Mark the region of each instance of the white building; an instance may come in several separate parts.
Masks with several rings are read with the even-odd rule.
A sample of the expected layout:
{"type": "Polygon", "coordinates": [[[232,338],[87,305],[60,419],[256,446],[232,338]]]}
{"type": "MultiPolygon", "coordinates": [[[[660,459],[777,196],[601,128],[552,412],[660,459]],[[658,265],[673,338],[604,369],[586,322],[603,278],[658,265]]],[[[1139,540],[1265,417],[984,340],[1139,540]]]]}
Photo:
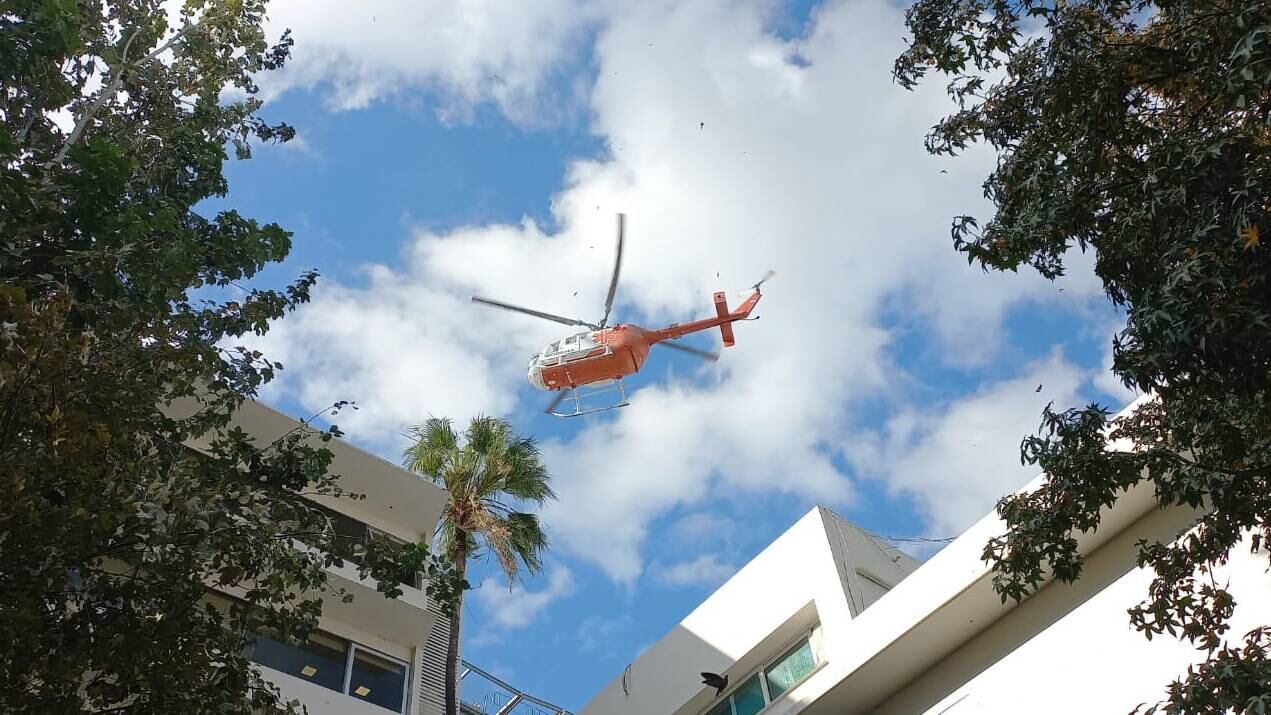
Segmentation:
{"type": "MultiPolygon", "coordinates": [[[[985,543],[1005,529],[995,513],[985,517],[921,566],[822,509],[813,509],[638,658],[588,703],[580,715],[852,715],[856,713],[913,714],[1127,713],[1140,703],[1162,700],[1166,685],[1205,655],[1167,636],[1149,640],[1131,627],[1126,611],[1145,597],[1151,574],[1135,567],[1138,540],[1169,542],[1194,521],[1197,512],[1184,508],[1158,509],[1150,487],[1139,485],[1106,510],[1100,530],[1078,540],[1086,563],[1083,577],[1073,585],[1051,582],[1022,603],[1003,602],[992,588],[989,567],[979,558],[985,543]],[[720,695],[702,684],[701,671],[727,675],[728,683],[720,695]]],[[[1237,640],[1248,630],[1271,621],[1271,575],[1266,571],[1267,556],[1238,546],[1220,580],[1228,579],[1238,604],[1230,633],[1237,640]]]]}
{"type": "MultiPolygon", "coordinates": [[[[306,645],[298,647],[264,638],[259,638],[250,656],[287,699],[298,699],[312,715],[441,715],[444,711],[445,660],[450,622],[435,602],[428,598],[418,577],[402,581],[402,595],[390,600],[377,591],[375,580],[359,578],[355,567],[329,568],[329,593],[320,595],[324,605],[318,626],[306,645]],[[342,589],[354,595],[354,601],[345,603],[332,592],[342,589]]],[[[358,539],[373,533],[410,542],[424,541],[431,546],[446,503],[446,491],[430,481],[336,438],[322,445],[334,454],[330,472],[339,475],[339,484],[345,491],[366,495],[358,500],[317,495],[308,498],[328,513],[339,535],[358,539]]],[[[460,671],[462,712],[472,715],[569,715],[561,708],[529,695],[464,661],[460,671]]],[[[230,422],[266,445],[302,427],[301,423],[262,404],[247,401],[230,422]]],[[[174,404],[169,414],[178,415],[192,409],[192,402],[174,404]]],[[[206,439],[189,443],[196,450],[206,446],[206,439]]]]}
{"type": "MultiPolygon", "coordinates": [[[[332,594],[323,594],[323,614],[307,645],[295,646],[267,639],[258,640],[251,657],[287,700],[296,697],[312,715],[385,715],[392,711],[407,715],[442,715],[444,708],[446,647],[451,622],[422,590],[423,583],[410,579],[402,584],[402,596],[391,600],[376,591],[375,580],[358,578],[356,567],[329,568],[329,588],[353,593],[353,602],[344,603],[332,594]]],[[[431,546],[446,500],[446,491],[433,483],[337,438],[324,444],[334,457],[330,468],[344,490],[367,495],[357,500],[316,495],[309,500],[327,511],[339,535],[358,538],[375,533],[411,542],[422,540],[431,546]]],[[[568,715],[562,708],[536,698],[465,662],[460,672],[461,711],[474,715],[568,715]]],[[[303,426],[297,421],[259,403],[246,403],[231,423],[265,445],[303,426]]]]}
{"type": "MultiPolygon", "coordinates": [[[[251,656],[288,699],[298,698],[312,715],[383,715],[394,712],[412,715],[442,714],[445,653],[449,623],[421,589],[422,583],[403,583],[401,597],[388,599],[376,591],[375,581],[359,579],[355,567],[330,568],[329,579],[331,589],[343,589],[355,595],[351,604],[329,595],[323,597],[323,610],[318,627],[304,648],[261,638],[251,656]]],[[[422,539],[430,544],[445,505],[446,491],[429,481],[338,439],[324,444],[334,455],[331,471],[339,475],[342,489],[367,495],[361,500],[314,495],[311,500],[329,513],[339,534],[356,537],[375,532],[413,543],[422,539]]],[[[300,423],[260,403],[247,402],[232,421],[263,445],[299,428],[300,423]]]]}

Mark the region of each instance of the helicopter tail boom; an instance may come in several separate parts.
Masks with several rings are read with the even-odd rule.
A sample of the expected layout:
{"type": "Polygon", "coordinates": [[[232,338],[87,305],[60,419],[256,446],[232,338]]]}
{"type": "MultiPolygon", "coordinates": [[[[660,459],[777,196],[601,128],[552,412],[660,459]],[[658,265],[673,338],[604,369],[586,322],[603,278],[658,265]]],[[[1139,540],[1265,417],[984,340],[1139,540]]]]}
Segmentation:
{"type": "Polygon", "coordinates": [[[716,308],[716,316],[682,324],[675,324],[659,330],[648,332],[653,342],[675,339],[688,334],[717,327],[719,327],[724,338],[724,343],[727,347],[736,343],[731,324],[736,321],[747,319],[762,295],[756,291],[748,297],[735,309],[730,311],[727,306],[725,294],[719,291],[713,295],[716,308]]]}

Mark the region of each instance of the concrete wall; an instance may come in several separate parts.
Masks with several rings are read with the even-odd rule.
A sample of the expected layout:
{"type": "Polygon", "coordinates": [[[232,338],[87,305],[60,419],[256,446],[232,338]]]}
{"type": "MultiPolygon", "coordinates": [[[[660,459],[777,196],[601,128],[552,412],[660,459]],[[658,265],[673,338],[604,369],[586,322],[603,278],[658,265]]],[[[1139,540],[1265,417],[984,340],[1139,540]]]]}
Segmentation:
{"type": "MultiPolygon", "coordinates": [[[[340,439],[322,442],[315,430],[303,427],[300,422],[259,402],[247,401],[232,417],[230,427],[238,427],[251,435],[257,444],[263,446],[296,431],[306,435],[309,444],[328,448],[334,456],[329,472],[338,476],[338,485],[348,492],[365,495],[363,499],[339,498],[326,495],[310,495],[311,500],[406,541],[423,540],[430,544],[446,501],[446,492],[440,486],[340,439]]],[[[173,402],[164,410],[170,417],[179,418],[194,414],[199,405],[191,397],[173,402]]],[[[205,451],[211,439],[211,434],[187,442],[192,449],[205,451]]]]}
{"type": "Polygon", "coordinates": [[[623,675],[609,684],[586,705],[581,715],[692,715],[706,708],[714,698],[714,690],[703,687],[699,673],[705,671],[728,675],[734,685],[810,628],[819,624],[824,657],[832,662],[852,647],[851,640],[840,636],[851,620],[881,593],[876,585],[871,592],[862,573],[892,586],[919,564],[894,549],[882,547],[861,530],[841,520],[827,510],[816,508],[809,512],[703,602],[672,631],[647,649],[623,675]]]}
{"type": "MultiPolygon", "coordinates": [[[[444,658],[445,631],[449,624],[422,590],[404,586],[400,597],[390,600],[377,593],[373,579],[360,579],[352,564],[327,569],[330,575],[327,592],[305,595],[320,597],[324,606],[319,628],[410,664],[408,710],[411,715],[435,715],[441,711],[438,679],[427,676],[444,658]],[[335,591],[342,588],[355,596],[346,604],[335,591]]],[[[365,495],[364,500],[316,496],[312,500],[406,541],[431,541],[447,498],[446,491],[432,483],[339,439],[322,444],[333,452],[332,474],[338,474],[341,487],[365,495]]],[[[387,710],[289,675],[261,668],[291,698],[299,698],[313,715],[383,713],[387,710]]],[[[263,404],[248,401],[231,422],[251,434],[259,444],[267,444],[299,428],[299,422],[263,404]]],[[[198,407],[193,400],[182,400],[166,408],[174,418],[190,414],[198,407]]],[[[206,449],[208,436],[188,444],[194,449],[206,449]]],[[[242,589],[223,589],[231,596],[242,596],[242,589]]],[[[318,437],[311,433],[308,438],[317,444],[318,437]]],[[[308,548],[297,542],[297,548],[308,548]]]]}
{"type": "Polygon", "coordinates": [[[921,562],[894,547],[881,543],[865,531],[826,508],[819,508],[830,544],[835,556],[835,562],[854,617],[858,615],[888,592],[907,576],[921,566],[921,562]]]}
{"type": "MultiPolygon", "coordinates": [[[[1166,684],[1185,673],[1187,666],[1203,659],[1204,654],[1167,635],[1150,641],[1130,626],[1127,610],[1144,599],[1153,574],[1135,566],[1137,539],[1169,541],[1192,520],[1189,509],[1154,510],[1087,558],[1084,577],[1072,586],[1052,583],[900,690],[875,711],[881,714],[937,713],[964,714],[1128,712],[1141,703],[1154,704],[1164,696],[1166,684]]],[[[1238,605],[1230,632],[1236,641],[1252,628],[1266,623],[1271,615],[1271,574],[1267,573],[1267,552],[1252,554],[1247,544],[1234,549],[1232,562],[1216,576],[1220,583],[1228,579],[1238,605]]]]}
{"type": "Polygon", "coordinates": [[[766,658],[779,654],[759,647],[768,642],[773,650],[819,621],[826,630],[836,630],[852,618],[819,510],[812,510],[738,572],[679,624],[676,628],[647,649],[626,671],[627,688],[624,694],[622,676],[609,684],[587,704],[580,715],[646,715],[696,712],[710,704],[715,692],[701,685],[700,671],[728,674],[734,683],[766,658]]]}

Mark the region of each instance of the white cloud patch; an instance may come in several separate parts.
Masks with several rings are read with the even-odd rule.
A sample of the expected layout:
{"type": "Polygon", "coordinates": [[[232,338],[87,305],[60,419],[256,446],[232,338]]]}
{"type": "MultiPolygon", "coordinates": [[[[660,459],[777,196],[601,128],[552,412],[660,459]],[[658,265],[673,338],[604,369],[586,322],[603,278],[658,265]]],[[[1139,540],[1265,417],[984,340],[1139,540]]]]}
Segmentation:
{"type": "Polygon", "coordinates": [[[1101,369],[1094,378],[1093,383],[1100,393],[1111,400],[1111,406],[1114,410],[1133,401],[1141,394],[1138,390],[1129,388],[1122,382],[1120,377],[1113,372],[1113,341],[1115,337],[1124,327],[1124,320],[1120,320],[1109,324],[1105,331],[1107,336],[1106,348],[1101,369]]]}
{"type": "Polygon", "coordinates": [[[1052,400],[1061,406],[1080,402],[1079,390],[1089,375],[1057,354],[1028,366],[1018,377],[991,384],[970,396],[931,410],[905,409],[892,416],[879,436],[857,439],[845,451],[864,475],[884,479],[891,492],[911,496],[927,519],[931,536],[956,536],[977,519],[990,511],[999,498],[1019,488],[1038,473],[1037,467],[1020,465],[1019,444],[1024,435],[1034,432],[1044,406],[1052,400]]]}
{"type": "Polygon", "coordinates": [[[696,512],[680,518],[669,527],[669,534],[673,542],[695,545],[730,542],[736,531],[737,525],[735,521],[723,515],[711,512],[696,512]]]}
{"type": "Polygon", "coordinates": [[[611,644],[616,638],[631,630],[635,625],[635,621],[630,616],[624,615],[616,618],[608,618],[596,616],[591,616],[583,620],[579,626],[576,634],[580,648],[586,653],[596,653],[606,656],[612,655],[615,651],[611,644]]]}
{"type": "MultiPolygon", "coordinates": [[[[694,509],[716,492],[789,495],[841,506],[852,499],[851,479],[835,463],[857,406],[865,399],[895,398],[906,377],[894,364],[881,310],[901,300],[913,328],[929,332],[951,364],[984,363],[1001,340],[1003,313],[1024,301],[1071,307],[1097,293],[1088,282],[1070,281],[1066,294],[1035,276],[985,276],[952,251],[946,234],[950,216],[985,207],[977,188],[992,159],[978,152],[950,164],[925,154],[921,138],[949,105],[939,85],[908,93],[892,84],[890,62],[901,49],[902,10],[880,0],[833,1],[817,11],[808,38],[787,43],[765,29],[772,4],[764,0],[630,3],[607,20],[595,46],[596,81],[589,99],[594,131],[608,140],[609,156],[575,162],[551,207],[560,232],[548,235],[532,222],[415,234],[397,267],[368,266],[364,287],[325,283],[310,306],[281,323],[259,346],[290,368],[275,391],[315,410],[337,399],[356,399],[362,409],[340,423],[354,437],[391,452],[400,429],[430,413],[465,421],[474,412],[534,414],[543,404],[515,402],[530,353],[567,332],[561,326],[470,305],[472,292],[592,320],[598,319],[612,259],[613,214],[625,210],[630,221],[617,318],[650,326],[709,314],[711,291],[729,288],[731,300],[770,267],[779,271],[756,311],[763,319],[736,325],[737,345],[695,379],[673,374],[632,394],[630,406],[603,419],[573,422],[573,435],[543,444],[559,498],[543,515],[556,545],[595,564],[616,581],[632,584],[646,568],[642,547],[652,521],[674,509],[694,509]]],[[[943,529],[984,500],[974,497],[947,513],[939,501],[946,493],[962,504],[949,482],[920,480],[916,466],[896,471],[899,489],[930,490],[934,523],[943,529]]],[[[912,411],[879,448],[904,457],[902,446],[940,438],[939,417],[912,411]]],[[[1014,481],[1014,445],[974,454],[980,467],[1009,470],[980,479],[1014,481]]],[[[1053,391],[1031,397],[1059,399],[1071,367],[1059,362],[1043,377],[1053,391]]],[[[569,13],[551,1],[527,4],[509,15],[569,13]]],[[[332,26],[347,12],[323,2],[332,26]]],[[[1032,401],[1019,413],[1031,424],[1040,406],[1032,401]]],[[[666,365],[654,354],[645,369],[662,375],[666,365]]],[[[380,55],[373,51],[350,67],[371,67],[380,55]]],[[[432,54],[426,37],[410,44],[432,54]]],[[[447,82],[421,71],[419,82],[447,82]]]]}
{"type": "Polygon", "coordinates": [[[658,580],[665,584],[673,586],[697,586],[712,587],[721,583],[734,574],[738,568],[734,565],[722,562],[716,554],[705,554],[695,559],[664,566],[656,566],[653,570],[658,580]]]}
{"type": "Polygon", "coordinates": [[[498,626],[505,628],[520,628],[528,625],[540,616],[553,602],[573,594],[576,587],[572,573],[567,567],[558,566],[550,570],[547,583],[541,590],[534,591],[526,589],[521,583],[510,588],[500,579],[488,578],[483,581],[480,587],[471,593],[472,598],[481,605],[484,616],[498,626]]]}
{"type": "Polygon", "coordinates": [[[330,104],[337,109],[361,108],[376,100],[418,90],[439,91],[445,113],[463,115],[479,102],[492,101],[513,118],[527,119],[538,115],[550,105],[543,96],[550,76],[579,51],[586,29],[598,19],[598,10],[590,0],[539,0],[511,3],[486,0],[275,0],[270,4],[268,30],[273,38],[289,27],[295,40],[291,60],[282,71],[262,76],[261,85],[269,94],[295,87],[323,86],[330,104]]]}

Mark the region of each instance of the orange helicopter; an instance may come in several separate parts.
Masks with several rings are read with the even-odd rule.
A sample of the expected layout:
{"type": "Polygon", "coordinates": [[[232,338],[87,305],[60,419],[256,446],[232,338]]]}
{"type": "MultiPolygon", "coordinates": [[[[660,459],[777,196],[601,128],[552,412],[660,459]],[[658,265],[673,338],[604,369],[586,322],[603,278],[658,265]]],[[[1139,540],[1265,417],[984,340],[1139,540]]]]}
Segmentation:
{"type": "Polygon", "coordinates": [[[557,417],[572,417],[628,406],[622,377],[639,372],[653,346],[660,345],[713,361],[718,359],[719,354],[669,342],[688,334],[719,327],[725,347],[735,345],[732,323],[747,319],[761,297],[760,286],[775,274],[771,270],[752,288],[753,292],[734,310],[729,311],[724,291],[714,293],[715,316],[659,329],[648,329],[632,324],[619,324],[607,327],[617,289],[622,260],[626,216],[618,214],[617,254],[605,304],[604,316],[598,324],[530,309],[474,295],[473,302],[517,312],[568,325],[586,327],[588,331],[575,334],[548,345],[530,359],[528,366],[528,381],[538,390],[558,392],[544,412],[557,417]],[[617,393],[614,403],[592,409],[584,409],[582,400],[586,396],[617,393]],[[567,397],[572,398],[572,411],[556,410],[567,397]],[[587,394],[579,392],[585,387],[587,394]]]}

